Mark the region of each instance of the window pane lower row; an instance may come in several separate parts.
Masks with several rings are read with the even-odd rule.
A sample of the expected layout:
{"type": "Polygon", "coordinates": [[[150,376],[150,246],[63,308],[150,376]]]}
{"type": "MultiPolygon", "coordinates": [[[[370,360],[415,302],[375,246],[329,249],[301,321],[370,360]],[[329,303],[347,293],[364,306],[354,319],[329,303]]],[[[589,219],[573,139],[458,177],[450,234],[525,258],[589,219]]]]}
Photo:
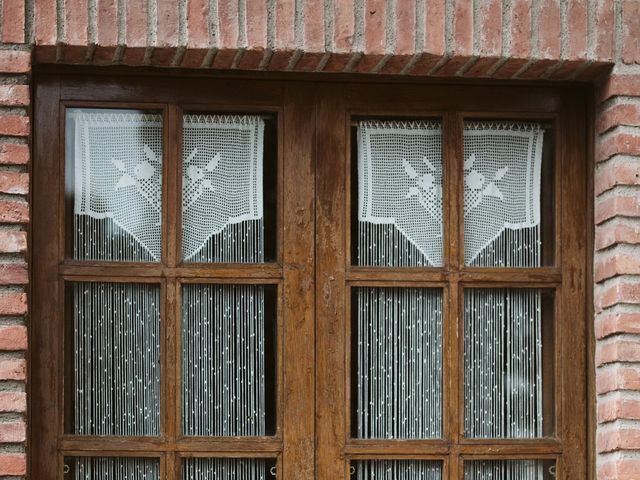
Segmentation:
{"type": "MultiPolygon", "coordinates": [[[[274,435],[276,428],[276,317],[277,287],[273,285],[217,285],[187,284],[182,287],[182,427],[184,436],[255,436],[274,435]]],[[[79,282],[68,285],[67,302],[72,318],[73,355],[67,361],[71,381],[67,383],[67,400],[72,407],[66,422],[68,432],[78,435],[157,436],[161,433],[160,407],[162,399],[161,386],[161,345],[160,286],[155,284],[79,282]]]]}

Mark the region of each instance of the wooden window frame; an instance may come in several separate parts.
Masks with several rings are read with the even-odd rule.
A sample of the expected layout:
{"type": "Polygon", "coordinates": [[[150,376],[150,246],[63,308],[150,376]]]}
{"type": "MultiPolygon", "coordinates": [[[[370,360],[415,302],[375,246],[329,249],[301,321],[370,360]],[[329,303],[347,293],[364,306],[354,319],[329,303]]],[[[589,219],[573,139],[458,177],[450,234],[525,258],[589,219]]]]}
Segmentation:
{"type": "Polygon", "coordinates": [[[279,479],[349,479],[349,460],[385,458],[443,460],[443,479],[462,480],[462,459],[532,458],[557,460],[557,478],[586,479],[589,468],[590,388],[590,303],[592,216],[587,136],[590,117],[589,88],[572,85],[457,84],[334,76],[218,74],[217,76],[107,71],[43,70],[36,73],[34,138],[30,376],[30,471],[33,479],[61,478],[63,455],[161,456],[161,479],[179,479],[181,456],[276,457],[279,479]],[[63,282],[75,280],[152,282],[160,284],[166,301],[163,307],[162,404],[163,433],[161,437],[128,439],[80,438],[63,434],[63,282]],[[123,264],[72,261],[64,257],[64,108],[81,106],[163,108],[165,134],[163,224],[163,261],[159,264],[123,264]],[[276,283],[279,292],[278,311],[277,435],[271,437],[245,438],[181,438],[179,404],[179,283],[276,283]],[[257,265],[184,265],[179,261],[179,214],[167,214],[167,205],[179,205],[181,110],[265,112],[277,114],[278,160],[277,262],[257,265]],[[349,291],[351,286],[433,286],[444,290],[443,440],[355,440],[349,434],[349,291]],[[554,437],[527,441],[465,439],[462,435],[461,312],[462,288],[516,286],[555,289],[555,377],[556,425],[554,437]],[[354,117],[382,117],[441,118],[443,126],[444,206],[444,266],[437,268],[394,268],[360,267],[351,265],[350,221],[351,123],[354,117]],[[464,267],[462,253],[462,134],[464,118],[544,120],[555,128],[555,265],[533,269],[464,267]]]}

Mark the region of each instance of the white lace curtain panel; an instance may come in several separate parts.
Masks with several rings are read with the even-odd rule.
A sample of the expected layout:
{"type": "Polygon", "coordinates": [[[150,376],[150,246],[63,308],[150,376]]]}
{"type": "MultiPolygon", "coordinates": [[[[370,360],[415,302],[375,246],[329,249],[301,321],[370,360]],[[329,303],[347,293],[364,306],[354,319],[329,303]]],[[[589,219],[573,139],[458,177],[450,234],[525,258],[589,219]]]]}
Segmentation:
{"type": "MultiPolygon", "coordinates": [[[[162,178],[162,114],[133,111],[86,110],[74,109],[69,112],[69,120],[73,126],[74,140],[69,152],[74,162],[74,258],[81,260],[137,261],[159,261],[161,252],[162,178]]],[[[211,262],[263,262],[263,164],[264,122],[259,116],[241,115],[190,115],[184,115],[182,203],[183,228],[182,233],[183,258],[188,261],[211,262]]]]}

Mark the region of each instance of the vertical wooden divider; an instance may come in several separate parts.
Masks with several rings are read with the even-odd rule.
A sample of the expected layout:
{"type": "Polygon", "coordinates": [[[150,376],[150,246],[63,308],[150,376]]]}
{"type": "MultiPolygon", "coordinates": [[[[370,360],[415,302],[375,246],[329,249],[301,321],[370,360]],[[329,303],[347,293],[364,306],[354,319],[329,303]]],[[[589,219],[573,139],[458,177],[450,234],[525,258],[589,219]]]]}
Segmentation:
{"type": "Polygon", "coordinates": [[[346,293],[345,276],[346,249],[345,240],[346,221],[345,196],[348,190],[345,174],[347,162],[346,137],[350,123],[344,117],[344,100],[338,88],[323,84],[318,91],[319,103],[317,117],[317,206],[316,211],[317,233],[316,256],[319,260],[316,267],[317,329],[318,346],[317,365],[317,406],[316,417],[317,479],[345,479],[344,445],[347,435],[345,417],[347,410],[346,399],[345,342],[346,324],[345,297],[346,293]]]}
{"type": "Polygon", "coordinates": [[[314,238],[315,234],[314,209],[315,183],[315,98],[312,83],[289,83],[284,88],[284,164],[283,267],[284,280],[283,284],[284,360],[282,364],[284,369],[283,402],[283,472],[278,472],[278,480],[314,480],[314,386],[315,378],[314,365],[315,355],[314,308],[315,300],[314,277],[314,238]]]}
{"type": "Polygon", "coordinates": [[[463,120],[459,114],[451,112],[444,115],[443,122],[443,147],[444,183],[445,190],[444,199],[445,239],[445,269],[449,277],[448,293],[449,297],[448,310],[445,320],[445,341],[447,356],[444,363],[443,386],[447,396],[443,421],[449,424],[443,429],[450,442],[449,471],[449,480],[456,480],[460,478],[458,446],[463,429],[462,401],[460,392],[463,391],[463,372],[461,367],[462,349],[462,323],[461,304],[463,295],[458,273],[464,261],[462,257],[464,240],[463,223],[464,212],[463,197],[463,181],[462,168],[464,156],[463,145],[463,120]]]}

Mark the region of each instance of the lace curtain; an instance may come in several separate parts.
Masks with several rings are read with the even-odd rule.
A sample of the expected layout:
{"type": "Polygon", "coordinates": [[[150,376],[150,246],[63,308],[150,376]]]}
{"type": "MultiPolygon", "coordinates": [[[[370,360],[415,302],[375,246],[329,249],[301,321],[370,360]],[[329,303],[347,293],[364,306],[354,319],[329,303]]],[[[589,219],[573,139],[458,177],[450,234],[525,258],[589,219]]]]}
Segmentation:
{"type": "Polygon", "coordinates": [[[132,110],[93,110],[71,109],[68,113],[68,128],[73,133],[67,145],[67,155],[74,163],[73,184],[74,212],[74,259],[86,260],[153,262],[159,261],[161,253],[162,175],[162,115],[157,113],[148,113],[132,110]]]}
{"type": "Polygon", "coordinates": [[[183,121],[183,161],[182,202],[183,220],[182,239],[183,259],[193,262],[247,262],[256,263],[264,261],[263,184],[264,121],[259,116],[233,115],[185,115],[183,121]]]}

